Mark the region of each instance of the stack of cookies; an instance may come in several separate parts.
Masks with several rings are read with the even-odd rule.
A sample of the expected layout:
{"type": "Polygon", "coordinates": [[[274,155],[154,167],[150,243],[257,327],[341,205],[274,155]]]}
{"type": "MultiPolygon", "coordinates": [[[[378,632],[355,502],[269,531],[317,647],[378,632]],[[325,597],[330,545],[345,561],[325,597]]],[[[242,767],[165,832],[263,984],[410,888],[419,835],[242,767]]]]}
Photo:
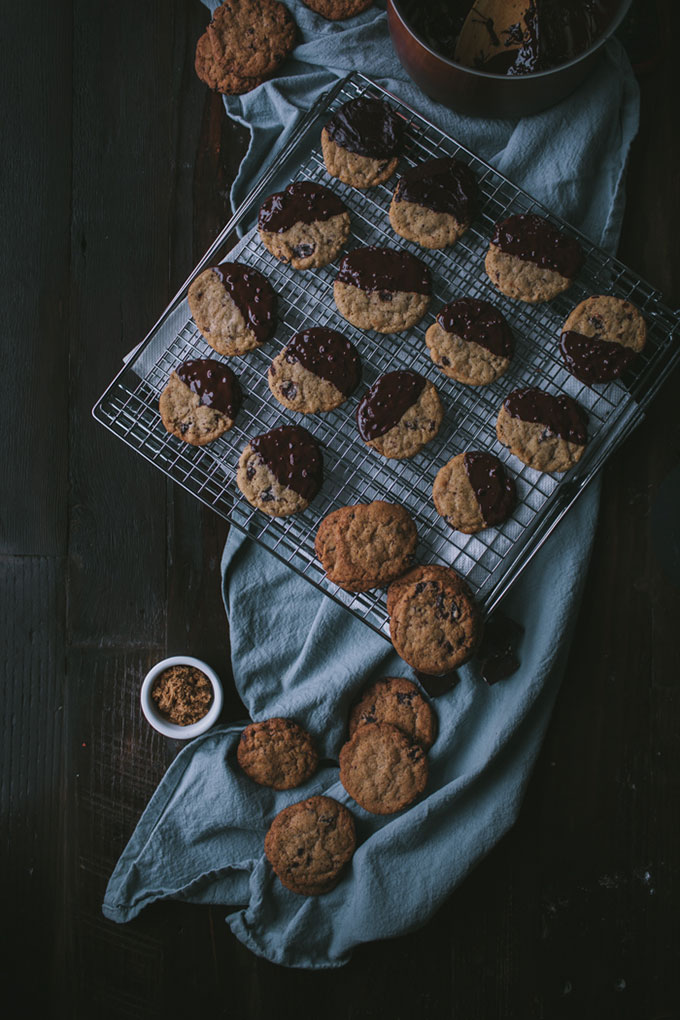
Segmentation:
{"type": "Polygon", "coordinates": [[[287,7],[278,0],[226,0],[214,12],[212,21],[196,44],[195,69],[199,78],[212,89],[224,94],[235,95],[246,93],[274,75],[295,45],[297,27],[287,7]]]}

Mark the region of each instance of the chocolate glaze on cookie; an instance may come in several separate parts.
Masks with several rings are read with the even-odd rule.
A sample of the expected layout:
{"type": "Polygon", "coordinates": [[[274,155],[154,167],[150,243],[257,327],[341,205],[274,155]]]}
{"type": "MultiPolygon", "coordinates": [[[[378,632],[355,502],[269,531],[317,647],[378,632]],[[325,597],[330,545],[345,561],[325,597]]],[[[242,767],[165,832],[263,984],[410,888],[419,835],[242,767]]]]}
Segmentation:
{"type": "Polygon", "coordinates": [[[231,369],[216,360],[207,358],[188,361],[180,365],[176,370],[176,374],[183,383],[199,396],[201,404],[208,406],[234,419],[241,405],[242,395],[238,379],[231,369]]]}
{"type": "Polygon", "coordinates": [[[342,283],[351,285],[366,291],[377,291],[383,293],[405,292],[429,295],[431,291],[431,282],[429,270],[419,259],[408,252],[390,248],[382,248],[368,246],[355,249],[344,256],[340,264],[337,280],[342,283]]]}
{"type": "Polygon", "coordinates": [[[575,239],[563,234],[545,219],[535,214],[516,214],[495,225],[492,243],[502,251],[556,272],[569,279],[573,279],[578,273],[584,261],[582,249],[575,239]]]}
{"type": "Polygon", "coordinates": [[[276,295],[265,277],[254,268],[239,263],[225,262],[211,268],[218,276],[241,313],[248,327],[259,342],[264,342],[272,335],[276,322],[276,295]]]}
{"type": "Polygon", "coordinates": [[[353,344],[335,330],[325,327],[314,327],[294,334],[286,348],[285,359],[290,363],[298,362],[307,370],[331,383],[345,396],[349,396],[357,386],[361,378],[361,360],[353,344]]]}
{"type": "Polygon", "coordinates": [[[383,435],[398,424],[405,412],[415,404],[424,388],[427,379],[412,370],[398,370],[383,375],[378,378],[364,396],[357,410],[357,422],[360,434],[366,442],[383,435]]]}
{"type": "Polygon", "coordinates": [[[562,333],[559,346],[566,366],[570,373],[583,382],[589,385],[611,381],[621,375],[629,366],[635,358],[636,351],[614,341],[603,340],[597,337],[589,337],[574,331],[569,330],[562,333]]]}
{"type": "Polygon", "coordinates": [[[379,100],[366,97],[360,97],[346,103],[337,111],[326,125],[326,130],[331,140],[343,148],[358,155],[379,159],[387,159],[398,155],[401,150],[405,123],[389,105],[379,100]]]}
{"type": "Polygon", "coordinates": [[[250,442],[251,449],[260,456],[280,484],[288,487],[308,501],[314,497],[320,488],[322,480],[322,458],[318,445],[310,433],[301,426],[283,426],[254,437],[250,442]]]}
{"type": "Polygon", "coordinates": [[[511,416],[530,423],[539,423],[545,425],[552,434],[572,443],[585,445],[587,441],[587,413],[576,401],[564,394],[553,395],[534,387],[513,390],[505,399],[503,406],[511,416]]]}
{"type": "Polygon", "coordinates": [[[258,227],[263,231],[281,233],[300,222],[307,224],[326,220],[347,212],[345,204],[334,192],[317,183],[309,181],[294,181],[282,192],[275,193],[268,197],[260,208],[258,218],[258,227]]]}
{"type": "Polygon", "coordinates": [[[463,462],[467,476],[475,494],[485,525],[492,526],[499,524],[506,520],[514,508],[516,499],[514,482],[506,474],[502,464],[496,457],[488,453],[479,451],[465,452],[463,462]]]}
{"type": "Polygon", "coordinates": [[[442,329],[467,341],[476,343],[499,357],[511,358],[514,348],[514,340],[510,327],[501,312],[487,301],[470,298],[462,298],[448,304],[437,314],[437,321],[442,329]]]}
{"type": "Polygon", "coordinates": [[[478,185],[473,172],[462,162],[451,157],[441,157],[429,160],[405,172],[399,181],[394,193],[395,202],[406,201],[423,206],[433,211],[452,215],[461,223],[470,223],[475,215],[478,203],[478,185]]]}

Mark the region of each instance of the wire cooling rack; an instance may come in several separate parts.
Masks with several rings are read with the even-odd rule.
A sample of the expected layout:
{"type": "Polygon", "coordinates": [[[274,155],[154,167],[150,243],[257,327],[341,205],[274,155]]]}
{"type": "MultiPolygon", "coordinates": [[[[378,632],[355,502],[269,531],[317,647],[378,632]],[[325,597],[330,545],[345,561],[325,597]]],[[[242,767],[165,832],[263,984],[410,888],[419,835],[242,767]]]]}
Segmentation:
{"type": "Polygon", "coordinates": [[[344,505],[383,499],[404,504],[413,516],[419,533],[418,561],[449,564],[467,580],[485,612],[489,613],[610,453],[632,429],[680,353],[675,335],[680,318],[662,305],[660,295],[627,268],[551,214],[517,186],[375,83],[356,73],[339,83],[307,114],[271,168],[263,176],[144,341],[93,409],[94,417],[173,479],[380,633],[389,634],[384,590],[349,595],[327,580],[314,553],[314,535],[323,516],[344,505]],[[283,265],[262,246],[254,226],[261,200],[293,179],[318,180],[338,192],[350,210],[352,230],[346,249],[365,244],[409,248],[431,268],[433,298],[424,320],[409,332],[390,336],[356,330],[338,314],[331,295],[338,264],[302,272],[283,265]],[[337,107],[361,94],[386,99],[407,122],[405,154],[396,173],[433,156],[454,155],[473,168],[482,189],[481,210],[456,247],[430,252],[393,234],[387,214],[396,178],[364,192],[347,187],[326,173],[320,149],[320,129],[337,107]],[[245,398],[235,428],[207,446],[194,448],[166,433],[158,414],[158,399],[172,370],[188,358],[216,357],[191,320],[186,295],[189,283],[204,267],[227,258],[254,266],[268,278],[279,297],[279,324],[273,341],[229,363],[239,376],[245,398]],[[505,298],[493,287],[484,270],[484,259],[495,222],[515,212],[537,211],[579,238],[587,259],[576,284],[549,304],[528,305],[505,298]],[[336,410],[322,415],[300,415],[280,407],[269,391],[266,374],[271,360],[298,330],[311,325],[330,325],[354,341],[363,359],[363,381],[357,393],[336,410]],[[286,518],[271,518],[251,507],[234,484],[239,453],[252,436],[289,421],[298,421],[314,434],[324,453],[324,484],[307,510],[286,518]],[[510,389],[531,385],[575,397],[589,413],[589,443],[578,465],[564,476],[545,475],[525,466],[496,441],[495,422],[500,405],[510,389]],[[590,390],[564,369],[557,346],[561,324],[578,301],[600,292],[630,299],[642,312],[648,324],[648,344],[624,379],[590,390]],[[447,378],[432,364],[424,339],[425,330],[443,304],[461,295],[487,299],[500,308],[513,329],[517,348],[509,371],[492,385],[472,389],[447,378]],[[361,442],[354,415],[362,393],[382,372],[412,367],[437,385],[446,413],[439,435],[408,461],[386,460],[361,442]],[[511,518],[499,527],[468,536],[452,530],[436,512],[431,497],[434,475],[450,458],[467,449],[490,450],[502,460],[517,483],[518,504],[511,518]]]}

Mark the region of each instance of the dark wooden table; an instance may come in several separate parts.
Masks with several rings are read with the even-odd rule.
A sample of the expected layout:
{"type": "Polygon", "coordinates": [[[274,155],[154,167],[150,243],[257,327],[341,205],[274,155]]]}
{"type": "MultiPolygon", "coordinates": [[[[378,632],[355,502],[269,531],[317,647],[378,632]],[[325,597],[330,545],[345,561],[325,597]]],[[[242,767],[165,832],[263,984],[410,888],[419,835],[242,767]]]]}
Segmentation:
{"type": "MultiPolygon", "coordinates": [[[[267,1018],[289,1013],[339,1018],[452,1016],[470,1020],[578,1018],[664,1020],[680,1016],[678,973],[679,577],[657,542],[654,510],[674,469],[676,501],[664,512],[678,567],[677,500],[680,447],[677,371],[664,387],[645,421],[606,467],[597,542],[561,695],[517,825],[423,929],[398,940],[363,947],[345,969],[320,973],[289,971],[258,960],[229,933],[223,911],[170,902],[152,907],[127,927],[111,924],[99,912],[107,878],[158,781],[178,750],[147,727],[138,707],[139,683],[151,662],[178,650],[198,654],[229,676],[228,632],[219,591],[219,563],[226,525],[94,423],[89,410],[120,365],[121,356],[143,336],[229,216],[228,188],[244,149],[245,133],[227,121],[220,98],[209,94],[193,73],[193,48],[207,16],[198,0],[121,0],[116,4],[38,0],[2,5],[3,154],[0,162],[5,210],[0,278],[5,309],[0,537],[0,634],[5,690],[1,755],[3,922],[9,980],[19,979],[24,1006],[11,1016],[146,1018],[204,1015],[267,1018]]],[[[631,157],[622,257],[676,304],[680,304],[678,63],[673,54],[642,79],[642,126],[631,157]]],[[[672,0],[660,2],[665,39],[680,37],[680,12],[672,0]]],[[[238,696],[228,685],[225,719],[243,715],[238,696]]]]}

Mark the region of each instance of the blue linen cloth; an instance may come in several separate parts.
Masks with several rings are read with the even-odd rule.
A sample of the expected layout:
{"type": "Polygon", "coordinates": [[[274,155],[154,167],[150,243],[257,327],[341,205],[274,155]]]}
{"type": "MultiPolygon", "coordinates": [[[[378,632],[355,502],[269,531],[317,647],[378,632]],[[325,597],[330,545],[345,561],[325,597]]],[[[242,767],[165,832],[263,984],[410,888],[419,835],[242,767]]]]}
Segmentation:
{"type": "MultiPolygon", "coordinates": [[[[594,485],[578,502],[534,558],[504,601],[504,610],[526,629],[520,648],[521,667],[512,678],[489,688],[466,666],[455,689],[435,701],[440,733],[429,755],[430,776],[426,797],[394,816],[371,816],[352,801],[338,781],[337,756],[344,738],[348,706],[366,683],[386,675],[412,675],[387,642],[260,547],[232,530],[223,555],[223,595],[229,619],[233,668],[237,687],[253,721],[279,715],[294,717],[314,735],[324,760],[318,773],[302,787],[282,793],[256,786],[233,765],[241,726],[221,727],[192,742],[178,755],[149,803],[110,880],[103,907],[106,917],[125,923],[157,899],[174,898],[233,907],[225,919],[237,937],[259,955],[287,967],[324,968],[344,965],[356,944],[406,933],[424,923],[514,822],[546,728],[562,675],[595,527],[598,493],[594,485]],[[274,876],[263,854],[263,838],[275,814],[287,805],[322,791],[349,806],[357,822],[358,848],[340,884],[326,896],[302,898],[285,889],[274,876]]],[[[377,6],[348,22],[328,23],[299,3],[290,3],[303,37],[278,77],[242,97],[224,97],[227,113],[251,129],[251,143],[232,192],[236,204],[286,139],[298,118],[327,87],[353,69],[365,71],[606,248],[615,249],[621,220],[623,180],[628,149],[638,125],[638,90],[625,54],[614,40],[595,74],[573,95],[550,111],[518,122],[477,120],[458,116],[426,98],[406,77],[389,43],[384,11],[377,6]]]]}

